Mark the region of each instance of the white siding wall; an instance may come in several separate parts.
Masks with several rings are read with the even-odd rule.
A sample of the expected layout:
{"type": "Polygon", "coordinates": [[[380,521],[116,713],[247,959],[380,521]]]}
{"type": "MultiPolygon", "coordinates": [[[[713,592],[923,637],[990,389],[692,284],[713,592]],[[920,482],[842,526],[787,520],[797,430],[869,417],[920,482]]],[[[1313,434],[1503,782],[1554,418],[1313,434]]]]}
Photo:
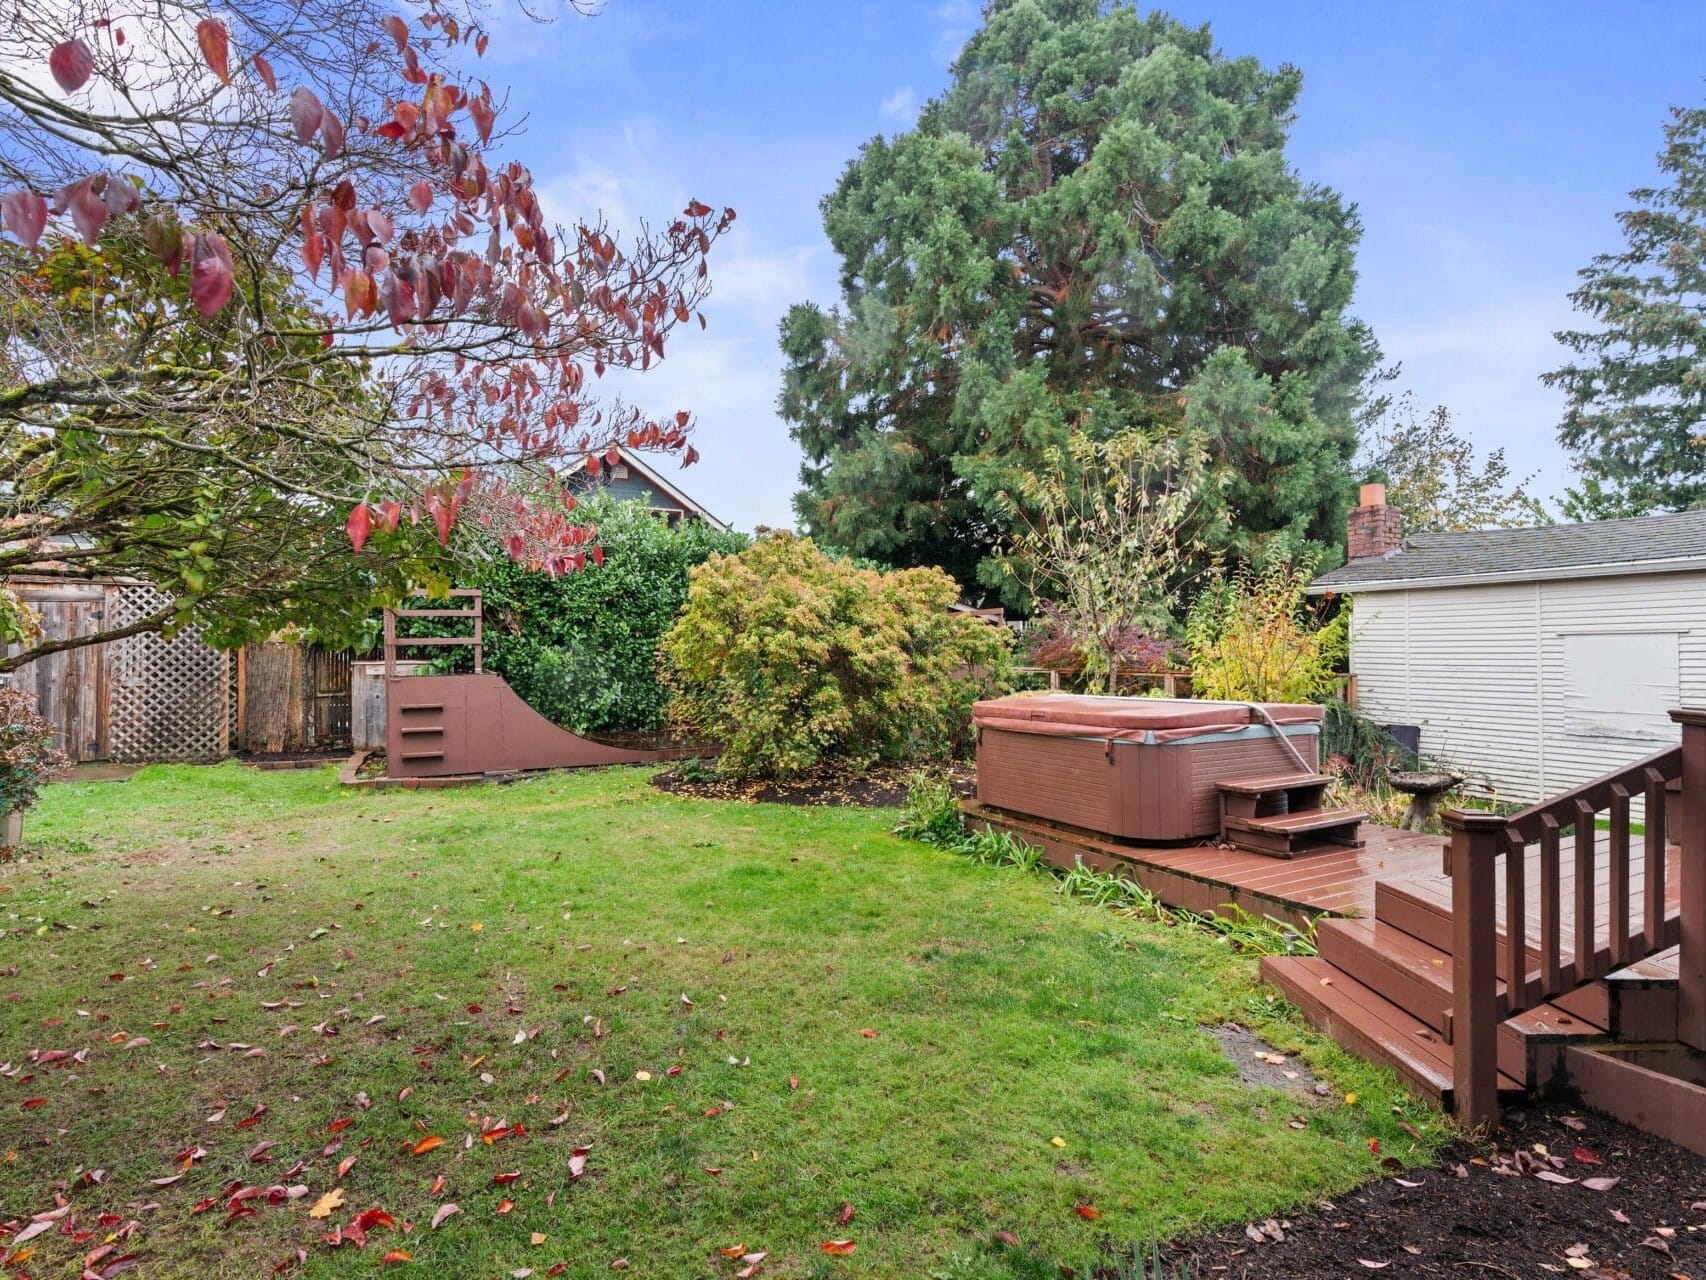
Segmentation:
{"type": "Polygon", "coordinates": [[[1424,753],[1441,757],[1509,799],[1527,802],[1551,795],[1657,750],[1678,737],[1664,713],[1676,705],[1706,705],[1706,575],[1705,571],[1361,594],[1353,602],[1351,659],[1361,709],[1378,722],[1420,725],[1424,753]]]}

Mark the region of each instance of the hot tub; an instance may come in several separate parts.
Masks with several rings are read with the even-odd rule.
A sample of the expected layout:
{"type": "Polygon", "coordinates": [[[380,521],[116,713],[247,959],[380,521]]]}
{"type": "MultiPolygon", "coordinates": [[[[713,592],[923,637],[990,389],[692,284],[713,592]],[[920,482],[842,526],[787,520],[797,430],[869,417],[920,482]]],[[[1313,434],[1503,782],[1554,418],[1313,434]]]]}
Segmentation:
{"type": "Polygon", "coordinates": [[[1318,768],[1322,707],[1310,704],[1264,704],[1278,732],[1248,703],[1049,694],[1013,696],[979,702],[973,707],[977,733],[977,799],[984,804],[1069,825],[1119,839],[1147,842],[1187,841],[1219,834],[1218,781],[1272,777],[1298,773],[1298,764],[1279,739],[1281,733],[1312,770],[1318,768]]]}

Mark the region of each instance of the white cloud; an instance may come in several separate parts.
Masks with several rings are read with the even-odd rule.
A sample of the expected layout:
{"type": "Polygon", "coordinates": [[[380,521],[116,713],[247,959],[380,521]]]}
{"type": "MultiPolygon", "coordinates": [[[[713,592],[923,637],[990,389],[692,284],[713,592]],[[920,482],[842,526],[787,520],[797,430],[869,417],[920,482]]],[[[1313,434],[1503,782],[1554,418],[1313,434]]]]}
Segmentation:
{"type": "Polygon", "coordinates": [[[916,115],[918,105],[917,94],[911,85],[898,88],[881,99],[880,110],[884,117],[898,122],[910,124],[916,115]]]}
{"type": "Polygon", "coordinates": [[[1422,320],[1397,314],[1386,320],[1364,313],[1373,324],[1387,358],[1403,363],[1399,387],[1412,389],[1424,405],[1443,404],[1452,411],[1455,425],[1472,439],[1480,452],[1503,447],[1515,474],[1537,474],[1536,488],[1543,494],[1559,493],[1571,481],[1569,459],[1556,441],[1556,428],[1562,417],[1563,394],[1541,384],[1540,375],[1563,364],[1566,353],[1551,335],[1577,322],[1566,297],[1540,295],[1509,297],[1438,311],[1422,320]]]}
{"type": "Polygon", "coordinates": [[[932,45],[932,55],[937,62],[945,65],[957,58],[967,40],[979,25],[981,18],[977,5],[970,0],[943,0],[933,11],[939,29],[932,45]]]}

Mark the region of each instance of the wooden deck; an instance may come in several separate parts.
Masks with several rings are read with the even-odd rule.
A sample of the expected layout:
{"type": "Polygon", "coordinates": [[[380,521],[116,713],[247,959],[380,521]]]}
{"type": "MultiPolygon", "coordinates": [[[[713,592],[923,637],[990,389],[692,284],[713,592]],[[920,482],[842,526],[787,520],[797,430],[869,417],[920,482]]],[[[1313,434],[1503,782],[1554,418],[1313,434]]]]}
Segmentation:
{"type": "Polygon", "coordinates": [[[1059,824],[1023,817],[968,800],[962,807],[969,822],[1004,828],[1044,848],[1051,862],[1069,869],[1075,856],[1097,871],[1120,869],[1171,906],[1209,915],[1229,903],[1249,912],[1300,925],[1320,915],[1373,916],[1377,880],[1442,879],[1443,838],[1364,824],[1364,847],[1314,852],[1300,858],[1282,859],[1211,844],[1160,846],[1127,844],[1059,824]]]}

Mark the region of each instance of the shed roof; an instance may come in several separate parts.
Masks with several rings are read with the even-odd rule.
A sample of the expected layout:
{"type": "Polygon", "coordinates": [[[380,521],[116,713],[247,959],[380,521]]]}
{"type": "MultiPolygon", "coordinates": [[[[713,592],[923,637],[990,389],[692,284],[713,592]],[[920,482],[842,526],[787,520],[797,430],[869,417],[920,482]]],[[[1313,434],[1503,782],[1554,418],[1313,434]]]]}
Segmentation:
{"type": "Polygon", "coordinates": [[[1351,562],[1313,580],[1311,593],[1372,591],[1511,582],[1578,576],[1608,576],[1706,569],[1706,510],[1597,522],[1449,533],[1421,533],[1408,536],[1396,552],[1351,562]]]}

